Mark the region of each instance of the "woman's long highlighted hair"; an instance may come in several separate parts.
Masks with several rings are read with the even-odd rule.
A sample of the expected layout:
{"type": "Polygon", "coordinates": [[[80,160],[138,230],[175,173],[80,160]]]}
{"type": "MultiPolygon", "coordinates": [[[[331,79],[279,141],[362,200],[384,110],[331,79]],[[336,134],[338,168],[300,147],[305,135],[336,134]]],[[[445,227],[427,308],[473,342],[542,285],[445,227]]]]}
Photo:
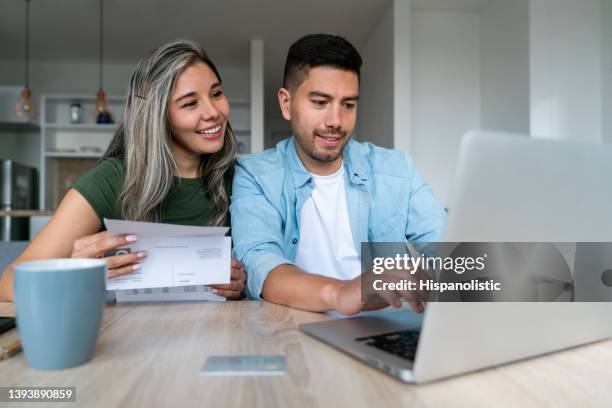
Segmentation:
{"type": "MultiPolygon", "coordinates": [[[[160,47],[141,60],[133,71],[126,98],[122,120],[103,158],[116,157],[124,161],[126,170],[125,179],[117,204],[123,217],[127,220],[157,222],[161,222],[165,201],[172,187],[173,176],[177,171],[177,166],[171,149],[172,141],[171,129],[167,114],[167,109],[175,83],[179,75],[188,67],[197,62],[205,63],[215,74],[221,83],[217,69],[201,47],[195,42],[187,40],[175,40],[160,47]]],[[[232,171],[237,147],[236,137],[228,121],[224,137],[223,148],[218,152],[207,155],[203,155],[199,170],[207,197],[214,204],[214,212],[208,225],[222,225],[228,220],[229,197],[226,187],[227,173],[232,171]]]]}

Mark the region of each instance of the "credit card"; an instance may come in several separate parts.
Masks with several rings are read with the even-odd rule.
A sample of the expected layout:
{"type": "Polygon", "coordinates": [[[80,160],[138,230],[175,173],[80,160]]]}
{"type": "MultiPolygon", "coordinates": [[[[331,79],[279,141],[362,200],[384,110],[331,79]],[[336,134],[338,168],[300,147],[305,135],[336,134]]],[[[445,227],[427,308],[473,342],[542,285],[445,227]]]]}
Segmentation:
{"type": "Polygon", "coordinates": [[[243,355],[239,356],[209,356],[206,360],[200,372],[202,375],[213,376],[236,376],[281,375],[286,372],[285,356],[279,355],[269,355],[265,356],[259,355],[243,355]]]}

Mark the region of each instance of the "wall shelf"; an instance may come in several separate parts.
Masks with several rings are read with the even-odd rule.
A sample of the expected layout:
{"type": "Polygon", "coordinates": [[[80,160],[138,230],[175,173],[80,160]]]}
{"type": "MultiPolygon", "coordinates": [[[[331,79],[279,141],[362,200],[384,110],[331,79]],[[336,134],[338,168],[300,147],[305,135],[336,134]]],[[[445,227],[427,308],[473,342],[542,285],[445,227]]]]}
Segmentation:
{"type": "Polygon", "coordinates": [[[98,158],[102,157],[103,153],[89,152],[73,152],[53,151],[45,152],[45,156],[49,158],[98,158]]]}
{"type": "MultiPolygon", "coordinates": [[[[94,117],[95,95],[51,94],[53,95],[42,95],[40,101],[40,196],[39,209],[54,209],[65,192],[79,177],[96,163],[97,159],[101,158],[119,125],[123,111],[123,96],[107,96],[115,124],[97,124],[94,117]],[[81,106],[82,123],[70,123],[70,105],[77,101],[81,106]],[[100,152],[90,151],[98,148],[100,152]]],[[[251,125],[250,121],[251,103],[247,100],[230,100],[231,112],[231,122],[238,141],[240,154],[248,154],[251,150],[251,125]]]]}
{"type": "Polygon", "coordinates": [[[103,154],[118,127],[123,109],[123,97],[108,95],[107,99],[115,123],[109,124],[101,124],[95,123],[95,95],[80,95],[55,94],[41,96],[40,109],[40,197],[39,208],[44,209],[49,208],[54,209],[65,192],[81,175],[94,165],[103,154]],[[70,123],[70,105],[77,101],[81,107],[81,123],[70,123]],[[100,151],[90,151],[96,148],[100,151]]]}
{"type": "Polygon", "coordinates": [[[49,123],[45,125],[47,129],[61,130],[64,131],[76,131],[80,130],[91,131],[96,131],[111,132],[115,131],[118,127],[117,123],[109,124],[97,124],[89,123],[69,124],[53,123],[49,123]]]}

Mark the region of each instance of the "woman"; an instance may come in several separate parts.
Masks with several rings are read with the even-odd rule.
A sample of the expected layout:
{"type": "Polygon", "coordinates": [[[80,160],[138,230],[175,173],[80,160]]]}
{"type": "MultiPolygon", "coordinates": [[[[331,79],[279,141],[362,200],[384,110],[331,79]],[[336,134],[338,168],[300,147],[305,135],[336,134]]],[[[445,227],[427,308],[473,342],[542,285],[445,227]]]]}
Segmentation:
{"type": "MultiPolygon", "coordinates": [[[[133,72],[128,90],[122,121],[102,160],[69,190],[48,224],[14,263],[5,270],[0,281],[0,300],[13,300],[13,268],[16,263],[34,259],[73,257],[86,258],[100,258],[110,251],[135,241],[138,237],[131,235],[110,236],[103,228],[103,218],[191,225],[229,225],[229,192],[237,142],[228,120],[229,104],[221,86],[221,79],[215,66],[198,44],[192,41],[178,40],[162,46],[140,61],[133,72]]],[[[110,278],[138,270],[146,252],[105,257],[110,278]]],[[[246,276],[243,266],[237,260],[232,260],[231,283],[211,286],[214,292],[225,297],[238,297],[244,287],[246,276]]]]}

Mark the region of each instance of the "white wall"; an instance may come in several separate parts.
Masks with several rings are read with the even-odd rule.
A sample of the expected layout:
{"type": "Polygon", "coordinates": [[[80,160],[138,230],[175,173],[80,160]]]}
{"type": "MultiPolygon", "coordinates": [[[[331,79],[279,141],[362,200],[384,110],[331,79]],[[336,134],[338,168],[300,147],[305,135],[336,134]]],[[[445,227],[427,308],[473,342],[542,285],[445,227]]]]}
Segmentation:
{"type": "Polygon", "coordinates": [[[411,35],[410,0],[392,0],[370,35],[366,43],[360,50],[363,62],[361,73],[360,96],[358,122],[355,131],[355,139],[362,141],[368,141],[380,146],[409,152],[411,147],[411,66],[410,39],[411,35]]]}
{"type": "Polygon", "coordinates": [[[264,150],[264,106],[265,102],[264,97],[264,42],[260,39],[252,39],[250,46],[250,93],[251,97],[250,102],[250,154],[264,150]]]}
{"type": "Polygon", "coordinates": [[[26,132],[0,132],[0,159],[11,159],[18,163],[32,167],[39,168],[38,154],[40,147],[38,133],[26,132]]]}
{"type": "Polygon", "coordinates": [[[530,113],[529,68],[529,0],[495,0],[481,12],[480,22],[481,100],[481,123],[483,128],[495,130],[528,134],[530,125],[529,118],[530,113]]]}
{"type": "Polygon", "coordinates": [[[412,70],[411,74],[412,94],[412,155],[419,170],[431,186],[437,198],[446,205],[460,139],[469,129],[480,128],[480,90],[479,17],[478,13],[413,12],[411,19],[412,35],[411,50],[412,70]]]}
{"type": "Polygon", "coordinates": [[[530,0],[530,35],[531,133],[535,136],[551,138],[602,141],[602,19],[601,14],[602,0],[530,0]]]}
{"type": "Polygon", "coordinates": [[[393,8],[392,3],[384,13],[365,45],[360,51],[363,61],[360,85],[360,98],[358,112],[358,124],[355,133],[357,140],[368,141],[383,147],[393,148],[393,94],[394,90],[393,77],[393,8]]]}
{"type": "Polygon", "coordinates": [[[412,27],[411,20],[411,0],[393,0],[393,105],[394,109],[393,126],[394,148],[409,153],[412,149],[413,142],[412,129],[412,88],[411,73],[412,69],[411,46],[412,27]]]}
{"type": "Polygon", "coordinates": [[[603,67],[602,71],[603,77],[603,112],[602,116],[603,122],[603,139],[605,142],[612,143],[612,1],[608,0],[602,1],[602,12],[603,40],[602,45],[604,52],[603,67]]]}

